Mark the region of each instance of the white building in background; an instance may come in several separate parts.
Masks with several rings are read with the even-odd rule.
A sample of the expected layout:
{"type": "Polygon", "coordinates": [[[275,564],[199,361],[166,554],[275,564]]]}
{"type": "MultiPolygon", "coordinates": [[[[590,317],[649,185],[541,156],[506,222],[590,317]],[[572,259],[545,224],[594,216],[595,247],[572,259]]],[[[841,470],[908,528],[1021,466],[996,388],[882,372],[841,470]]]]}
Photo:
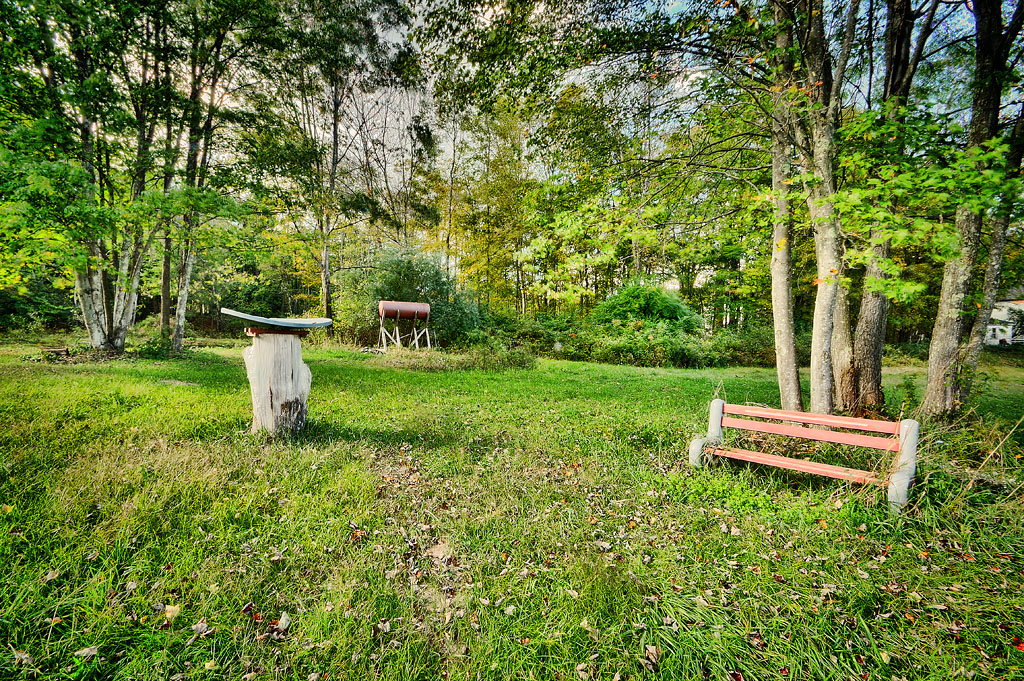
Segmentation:
{"type": "Polygon", "coordinates": [[[1024,344],[1024,324],[1019,323],[1024,317],[1024,299],[998,301],[994,306],[990,321],[986,331],[985,343],[989,345],[1024,344]],[[1014,324],[1015,316],[1018,322],[1014,324]]]}

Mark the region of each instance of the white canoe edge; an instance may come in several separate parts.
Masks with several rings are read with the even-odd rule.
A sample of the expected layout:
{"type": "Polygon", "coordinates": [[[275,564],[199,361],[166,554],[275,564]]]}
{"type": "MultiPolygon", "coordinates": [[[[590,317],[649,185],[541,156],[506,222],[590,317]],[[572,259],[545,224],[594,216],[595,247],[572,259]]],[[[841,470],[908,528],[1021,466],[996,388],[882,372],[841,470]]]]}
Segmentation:
{"type": "Polygon", "coordinates": [[[296,329],[303,329],[316,328],[332,326],[332,319],[322,318],[289,319],[279,318],[270,318],[248,314],[227,308],[220,308],[220,313],[235,317],[263,326],[296,329]]]}

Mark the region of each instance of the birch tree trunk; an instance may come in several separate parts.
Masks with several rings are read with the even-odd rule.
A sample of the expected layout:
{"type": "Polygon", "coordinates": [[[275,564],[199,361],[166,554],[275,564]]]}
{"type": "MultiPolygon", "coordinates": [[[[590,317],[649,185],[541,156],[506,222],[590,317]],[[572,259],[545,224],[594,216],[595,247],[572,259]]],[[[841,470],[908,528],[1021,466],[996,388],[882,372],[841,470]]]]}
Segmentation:
{"type": "Polygon", "coordinates": [[[172,337],[172,347],[175,352],[180,352],[183,348],[184,332],[186,320],[185,315],[189,295],[191,278],[196,256],[196,251],[191,238],[185,238],[182,243],[183,259],[179,266],[178,283],[178,294],[175,309],[175,322],[172,337]]]}
{"type": "MultiPolygon", "coordinates": [[[[329,319],[333,319],[332,290],[330,260],[329,235],[325,235],[322,248],[321,267],[322,303],[324,311],[324,316],[329,319]]],[[[331,326],[327,328],[328,335],[333,335],[331,326]]]]}

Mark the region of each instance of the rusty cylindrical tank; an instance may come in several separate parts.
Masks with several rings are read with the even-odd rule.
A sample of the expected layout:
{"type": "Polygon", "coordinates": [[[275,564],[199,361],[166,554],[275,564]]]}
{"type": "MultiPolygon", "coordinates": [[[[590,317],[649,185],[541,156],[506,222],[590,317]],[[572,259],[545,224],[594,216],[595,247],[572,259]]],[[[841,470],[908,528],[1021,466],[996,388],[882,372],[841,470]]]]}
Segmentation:
{"type": "Polygon", "coordinates": [[[379,302],[378,310],[380,318],[395,319],[420,319],[425,320],[429,318],[430,312],[430,305],[427,303],[405,302],[397,301],[382,301],[379,302]]]}

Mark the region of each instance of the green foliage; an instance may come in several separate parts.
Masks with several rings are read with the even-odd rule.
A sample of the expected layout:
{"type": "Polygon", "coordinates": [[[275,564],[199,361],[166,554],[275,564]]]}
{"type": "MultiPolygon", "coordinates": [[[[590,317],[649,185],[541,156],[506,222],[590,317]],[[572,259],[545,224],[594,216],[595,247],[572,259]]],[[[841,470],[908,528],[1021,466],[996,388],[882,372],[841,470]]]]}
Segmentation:
{"type": "Polygon", "coordinates": [[[53,285],[59,278],[33,277],[19,285],[21,292],[0,289],[0,329],[6,330],[19,329],[31,329],[68,330],[76,323],[77,311],[74,305],[72,291],[68,286],[60,287],[53,285]]]}
{"type": "Polygon", "coordinates": [[[647,285],[641,282],[631,282],[596,306],[590,316],[594,324],[604,325],[630,320],[642,320],[675,322],[679,331],[691,334],[703,331],[703,320],[676,296],[665,293],[662,289],[647,285]]]}
{"type": "Polygon", "coordinates": [[[849,181],[837,194],[833,203],[842,216],[843,227],[855,246],[846,252],[855,266],[877,259],[873,246],[889,241],[894,253],[878,263],[887,277],[865,281],[866,288],[902,302],[918,299],[929,286],[914,276],[906,261],[922,257],[942,263],[960,255],[960,237],[950,216],[961,206],[974,212],[989,212],[998,206],[1005,192],[1014,192],[1019,181],[1005,172],[1007,147],[995,139],[981,147],[963,149],[958,140],[959,131],[951,116],[938,115],[928,108],[865,111],[843,123],[840,165],[848,174],[849,181]]]}
{"type": "Polygon", "coordinates": [[[168,359],[182,354],[175,350],[170,334],[165,332],[151,337],[131,349],[132,354],[142,359],[157,360],[168,359]]]}
{"type": "Polygon", "coordinates": [[[362,308],[359,316],[363,324],[373,330],[375,343],[378,316],[377,304],[382,300],[430,303],[430,327],[435,333],[439,343],[458,343],[480,326],[480,313],[475,301],[463,291],[458,290],[455,280],[431,259],[410,253],[390,252],[381,256],[367,276],[349,287],[354,294],[357,305],[362,308]]]}

